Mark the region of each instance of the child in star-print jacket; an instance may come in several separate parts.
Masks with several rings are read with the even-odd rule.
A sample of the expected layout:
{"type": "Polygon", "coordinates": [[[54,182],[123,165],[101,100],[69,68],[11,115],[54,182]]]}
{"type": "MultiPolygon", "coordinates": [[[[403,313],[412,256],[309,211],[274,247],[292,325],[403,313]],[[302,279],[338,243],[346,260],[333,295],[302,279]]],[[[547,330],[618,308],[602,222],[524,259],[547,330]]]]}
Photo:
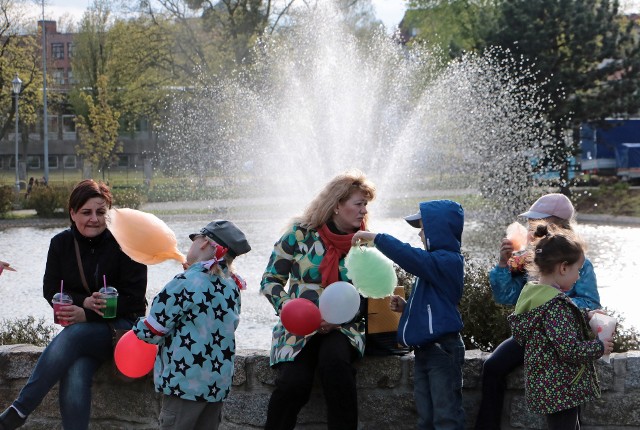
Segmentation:
{"type": "Polygon", "coordinates": [[[239,323],[240,305],[240,290],[245,288],[245,282],[231,270],[231,264],[236,256],[246,253],[251,249],[243,233],[230,221],[218,220],[210,223],[199,232],[189,235],[192,242],[185,265],[186,269],[167,284],[154,299],[147,318],[139,319],[133,329],[138,338],[148,343],[157,344],[159,348],[154,367],[154,382],[156,391],[162,394],[162,406],[159,418],[161,429],[183,429],[200,428],[205,422],[208,428],[217,429],[221,419],[222,403],[229,393],[234,371],[235,345],[235,331],[239,323]]]}

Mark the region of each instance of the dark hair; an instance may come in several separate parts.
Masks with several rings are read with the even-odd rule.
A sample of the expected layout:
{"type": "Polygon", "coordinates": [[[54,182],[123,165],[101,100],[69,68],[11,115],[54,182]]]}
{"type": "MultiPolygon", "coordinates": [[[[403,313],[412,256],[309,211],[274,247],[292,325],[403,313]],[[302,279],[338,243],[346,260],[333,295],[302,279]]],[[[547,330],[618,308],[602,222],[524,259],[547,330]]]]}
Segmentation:
{"type": "Polygon", "coordinates": [[[87,179],[77,183],[70,195],[68,203],[70,221],[73,225],[73,221],[71,218],[71,210],[77,213],[84,204],[90,199],[96,197],[104,199],[107,206],[110,209],[112,205],[113,198],[110,190],[107,185],[101,182],[97,182],[91,179],[87,179]]]}
{"type": "Polygon", "coordinates": [[[584,256],[585,244],[576,233],[570,230],[566,230],[552,224],[539,224],[536,228],[528,260],[527,271],[539,274],[547,274],[552,273],[557,265],[565,262],[571,265],[577,262],[584,256]]]}

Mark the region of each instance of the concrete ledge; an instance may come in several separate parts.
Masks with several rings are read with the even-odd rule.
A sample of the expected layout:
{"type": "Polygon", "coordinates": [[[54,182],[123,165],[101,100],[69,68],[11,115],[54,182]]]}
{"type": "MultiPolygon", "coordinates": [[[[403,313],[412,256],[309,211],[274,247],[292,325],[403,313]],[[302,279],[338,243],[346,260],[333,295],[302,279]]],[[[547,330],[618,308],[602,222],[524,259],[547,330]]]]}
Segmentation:
{"type": "MultiPolygon", "coordinates": [[[[360,430],[414,429],[417,417],[413,401],[413,354],[402,357],[367,357],[358,364],[358,383],[360,430]]],[[[593,430],[605,429],[640,428],[640,351],[613,354],[610,365],[598,360],[597,365],[603,396],[597,401],[587,404],[583,410],[583,428],[593,430]]],[[[124,383],[114,378],[110,364],[101,368],[94,381],[91,429],[104,430],[127,429],[157,429],[157,419],[160,408],[160,397],[154,392],[151,376],[131,383],[124,383]]],[[[223,430],[258,429],[263,427],[269,398],[277,373],[269,367],[267,350],[245,350],[238,353],[232,392],[224,405],[223,430]]],[[[0,346],[0,409],[8,406],[26,382],[42,350],[30,345],[0,346]]],[[[502,429],[545,429],[544,417],[527,412],[524,399],[523,376],[521,368],[508,377],[502,429]]],[[[480,398],[482,364],[489,354],[475,350],[467,351],[464,369],[464,403],[466,414],[467,428],[472,428],[480,398]]],[[[57,392],[55,387],[23,428],[48,430],[60,427],[57,392]]],[[[324,401],[320,387],[316,386],[309,403],[300,414],[297,428],[307,430],[326,429],[324,401]]]]}

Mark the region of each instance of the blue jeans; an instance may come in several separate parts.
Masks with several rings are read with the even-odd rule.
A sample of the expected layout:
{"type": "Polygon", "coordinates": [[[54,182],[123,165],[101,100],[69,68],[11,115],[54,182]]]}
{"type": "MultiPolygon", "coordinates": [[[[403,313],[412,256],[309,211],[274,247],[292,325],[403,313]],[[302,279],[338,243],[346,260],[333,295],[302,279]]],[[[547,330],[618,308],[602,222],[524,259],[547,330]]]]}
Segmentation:
{"type": "MultiPolygon", "coordinates": [[[[91,387],[94,373],[103,362],[111,358],[113,354],[111,329],[106,323],[89,322],[73,324],[64,328],[43,351],[28,381],[12,405],[24,415],[31,415],[54,385],[59,382],[59,404],[64,430],[84,430],[88,428],[91,408],[91,387]]],[[[115,328],[132,328],[132,321],[118,318],[111,323],[115,328]]]]}
{"type": "Polygon", "coordinates": [[[415,349],[414,380],[414,392],[415,402],[418,413],[418,430],[446,429],[464,430],[465,421],[462,403],[462,369],[465,351],[464,344],[460,335],[457,333],[445,335],[434,342],[415,349]]]}

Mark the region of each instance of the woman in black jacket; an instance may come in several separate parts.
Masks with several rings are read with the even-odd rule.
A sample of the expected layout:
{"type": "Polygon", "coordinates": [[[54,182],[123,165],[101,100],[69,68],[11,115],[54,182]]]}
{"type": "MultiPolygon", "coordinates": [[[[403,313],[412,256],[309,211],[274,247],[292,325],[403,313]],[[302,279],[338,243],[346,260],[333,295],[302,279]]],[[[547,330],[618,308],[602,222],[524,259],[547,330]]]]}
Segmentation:
{"type": "Polygon", "coordinates": [[[106,226],[106,215],[112,204],[112,195],[107,185],[90,180],[83,180],[74,187],[69,199],[69,212],[71,227],[53,237],[49,248],[43,282],[43,296],[50,304],[54,294],[63,289],[73,300],[73,304],[63,308],[56,313],[59,323],[65,327],[43,351],[27,383],[11,406],[0,415],[0,430],[14,429],[23,425],[27,416],[35,410],[52,387],[59,382],[59,402],[63,428],[69,430],[88,428],[91,404],[91,387],[93,376],[99,365],[113,356],[112,333],[115,328],[131,328],[136,318],[144,315],[146,304],[147,267],[134,261],[123,252],[106,226]],[[106,302],[98,291],[105,282],[119,291],[116,318],[104,319],[103,314],[106,302]]]}

